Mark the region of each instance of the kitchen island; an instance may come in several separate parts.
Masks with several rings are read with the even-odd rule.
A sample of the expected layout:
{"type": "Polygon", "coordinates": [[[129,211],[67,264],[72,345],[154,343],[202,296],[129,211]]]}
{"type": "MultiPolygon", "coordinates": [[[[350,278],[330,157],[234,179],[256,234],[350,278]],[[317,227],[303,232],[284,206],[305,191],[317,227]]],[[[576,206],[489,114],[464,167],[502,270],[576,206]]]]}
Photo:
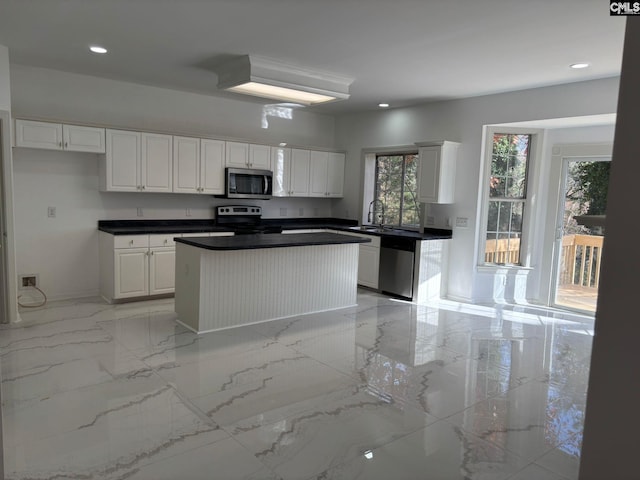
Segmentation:
{"type": "Polygon", "coordinates": [[[178,322],[197,333],[201,333],[298,315],[348,307],[356,304],[358,261],[358,244],[368,242],[368,239],[333,233],[306,233],[296,234],[243,235],[230,237],[176,238],[175,307],[178,322]]]}

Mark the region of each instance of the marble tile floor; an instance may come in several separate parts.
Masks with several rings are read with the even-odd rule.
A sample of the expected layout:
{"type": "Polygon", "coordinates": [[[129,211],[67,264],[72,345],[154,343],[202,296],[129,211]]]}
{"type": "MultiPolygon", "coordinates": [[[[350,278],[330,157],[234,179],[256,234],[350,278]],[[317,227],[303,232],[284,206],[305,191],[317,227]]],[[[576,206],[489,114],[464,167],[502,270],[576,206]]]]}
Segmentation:
{"type": "Polygon", "coordinates": [[[312,480],[331,479],[398,479],[567,480],[577,478],[594,319],[567,313],[524,307],[466,305],[445,300],[431,306],[418,306],[361,290],[355,307],[211,333],[198,336],[176,323],[172,299],[109,305],[99,300],[57,302],[40,309],[23,311],[21,324],[0,327],[5,476],[9,479],[120,479],[312,480]]]}

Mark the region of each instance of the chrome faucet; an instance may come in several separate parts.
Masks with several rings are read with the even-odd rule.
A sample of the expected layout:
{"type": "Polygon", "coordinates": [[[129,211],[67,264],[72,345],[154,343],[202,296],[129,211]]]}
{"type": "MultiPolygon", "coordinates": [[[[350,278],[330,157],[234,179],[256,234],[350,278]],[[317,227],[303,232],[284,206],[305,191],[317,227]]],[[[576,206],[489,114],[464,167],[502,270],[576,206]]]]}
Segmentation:
{"type": "Polygon", "coordinates": [[[383,202],[379,199],[375,199],[370,202],[369,206],[369,210],[367,220],[369,224],[372,224],[372,213],[375,220],[375,204],[379,202],[381,214],[379,224],[381,228],[384,221],[385,211],[385,207],[383,202]]]}

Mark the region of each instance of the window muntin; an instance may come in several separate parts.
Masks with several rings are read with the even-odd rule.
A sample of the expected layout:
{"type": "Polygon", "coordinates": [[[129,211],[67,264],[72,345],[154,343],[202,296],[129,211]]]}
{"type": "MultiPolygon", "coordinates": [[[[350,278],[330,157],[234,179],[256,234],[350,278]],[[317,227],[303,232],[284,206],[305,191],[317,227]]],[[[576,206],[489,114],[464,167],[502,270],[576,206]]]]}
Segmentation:
{"type": "Polygon", "coordinates": [[[491,166],[489,180],[489,193],[485,252],[485,264],[521,265],[521,244],[527,188],[527,175],[532,139],[532,135],[528,134],[494,133],[492,141],[491,166]]]}
{"type": "Polygon", "coordinates": [[[417,185],[417,175],[418,155],[416,151],[412,153],[376,155],[375,186],[372,222],[377,223],[384,208],[384,216],[381,223],[389,225],[412,227],[418,228],[420,224],[417,185]]]}

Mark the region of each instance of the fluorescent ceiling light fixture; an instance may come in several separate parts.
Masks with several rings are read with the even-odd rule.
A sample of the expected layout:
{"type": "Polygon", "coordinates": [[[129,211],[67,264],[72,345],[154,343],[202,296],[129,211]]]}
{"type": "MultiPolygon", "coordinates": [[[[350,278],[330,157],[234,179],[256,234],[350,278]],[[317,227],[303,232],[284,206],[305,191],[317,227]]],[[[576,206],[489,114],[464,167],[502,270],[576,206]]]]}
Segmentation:
{"type": "Polygon", "coordinates": [[[390,105],[387,103],[380,103],[377,105],[381,108],[388,108],[390,105]]]}
{"type": "Polygon", "coordinates": [[[369,460],[373,458],[373,452],[370,450],[368,450],[364,452],[364,457],[369,460]]]}
{"type": "Polygon", "coordinates": [[[218,76],[218,88],[234,92],[283,101],[287,101],[305,105],[311,105],[349,98],[349,89],[352,79],[331,74],[306,69],[286,64],[262,57],[244,55],[221,65],[217,70],[218,76]]]}
{"type": "Polygon", "coordinates": [[[587,68],[591,65],[588,63],[575,63],[570,65],[570,68],[575,69],[580,69],[587,68]]]}
{"type": "Polygon", "coordinates": [[[93,45],[89,47],[89,48],[91,52],[96,53],[102,54],[107,53],[107,49],[103,47],[97,45],[93,45]]]}

